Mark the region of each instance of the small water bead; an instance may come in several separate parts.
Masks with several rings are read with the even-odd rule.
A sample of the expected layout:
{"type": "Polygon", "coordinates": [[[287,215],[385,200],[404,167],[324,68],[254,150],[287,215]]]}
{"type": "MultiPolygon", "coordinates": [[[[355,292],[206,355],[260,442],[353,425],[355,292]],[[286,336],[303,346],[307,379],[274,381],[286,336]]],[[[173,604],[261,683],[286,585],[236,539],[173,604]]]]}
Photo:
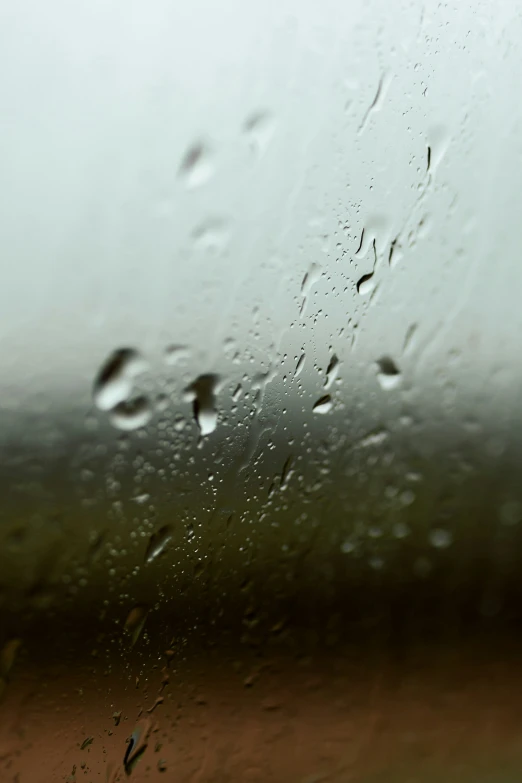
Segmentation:
{"type": "Polygon", "coordinates": [[[393,527],[393,534],[395,538],[399,539],[403,539],[407,537],[410,533],[410,529],[408,525],[404,522],[397,522],[393,527]]]}
{"type": "Polygon", "coordinates": [[[413,504],[416,498],[415,493],[409,489],[404,491],[400,495],[400,502],[402,506],[409,506],[413,504]]]}
{"type": "Polygon", "coordinates": [[[443,528],[435,528],[430,531],[429,538],[430,544],[434,547],[438,549],[443,549],[447,548],[452,544],[453,538],[451,532],[443,528]]]}

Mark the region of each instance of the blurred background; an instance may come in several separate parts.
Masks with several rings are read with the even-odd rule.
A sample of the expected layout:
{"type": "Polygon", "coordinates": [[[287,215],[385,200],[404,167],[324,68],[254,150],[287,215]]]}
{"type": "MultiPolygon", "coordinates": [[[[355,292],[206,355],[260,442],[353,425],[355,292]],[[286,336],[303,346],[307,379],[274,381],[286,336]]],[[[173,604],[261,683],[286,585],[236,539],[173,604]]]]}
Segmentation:
{"type": "Polygon", "coordinates": [[[322,2],[110,2],[6,0],[0,9],[0,489],[0,770],[8,782],[157,780],[203,781],[518,781],[522,773],[521,570],[522,566],[521,251],[522,110],[520,102],[522,14],[518,3],[322,2]]]}

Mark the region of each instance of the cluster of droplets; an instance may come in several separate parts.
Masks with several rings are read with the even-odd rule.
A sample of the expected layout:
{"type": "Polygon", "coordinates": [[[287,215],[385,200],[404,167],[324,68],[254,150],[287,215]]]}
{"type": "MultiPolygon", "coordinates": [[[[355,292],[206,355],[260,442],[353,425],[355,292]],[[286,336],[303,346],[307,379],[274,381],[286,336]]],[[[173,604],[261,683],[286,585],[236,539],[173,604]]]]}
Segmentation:
{"type": "MultiPolygon", "coordinates": [[[[133,394],[136,379],[147,371],[149,366],[141,353],[134,349],[125,348],[114,351],[103,364],[95,380],[93,391],[93,402],[99,410],[108,413],[110,422],[120,430],[129,431],[145,427],[149,422],[153,413],[153,406],[149,395],[143,394],[133,394]]],[[[208,373],[198,376],[185,390],[185,400],[192,403],[194,419],[202,436],[208,435],[215,430],[218,418],[216,398],[220,385],[219,375],[208,373]]],[[[188,356],[188,349],[184,346],[172,344],[165,351],[165,361],[167,365],[176,365],[188,356]]],[[[157,402],[161,411],[169,404],[165,395],[159,395],[157,402]]]]}
{"type": "MultiPolygon", "coordinates": [[[[112,425],[124,431],[146,427],[153,412],[149,394],[136,394],[134,386],[147,369],[147,364],[139,352],[132,349],[120,349],[112,354],[102,368],[95,383],[94,400],[97,408],[108,413],[112,425]]],[[[383,216],[373,216],[362,231],[355,256],[362,265],[355,286],[358,294],[365,296],[375,293],[378,261],[383,255],[383,243],[389,248],[389,266],[398,261],[400,244],[398,236],[387,244],[379,236],[379,231],[389,229],[383,216]]],[[[212,372],[204,372],[184,386],[183,399],[192,406],[193,417],[200,434],[200,441],[214,432],[219,422],[218,395],[223,387],[222,377],[212,372]]],[[[215,174],[217,160],[212,142],[201,138],[188,148],[179,164],[178,175],[188,191],[206,185],[215,174]]],[[[330,345],[328,365],[319,369],[324,376],[323,388],[317,392],[311,407],[313,413],[323,417],[335,408],[343,411],[343,401],[334,393],[342,363],[330,345]]],[[[198,225],[192,232],[194,247],[206,253],[220,253],[229,241],[230,229],[228,221],[220,217],[211,217],[198,225]]],[[[269,112],[256,112],[247,117],[242,128],[253,156],[263,155],[274,134],[274,121],[269,112]]],[[[386,353],[374,362],[378,384],[383,391],[391,391],[402,384],[401,368],[393,359],[386,353]]],[[[324,265],[314,261],[308,268],[302,280],[299,313],[303,317],[315,287],[325,274],[324,265]]],[[[150,564],[165,551],[173,537],[173,526],[163,525],[150,534],[144,560],[150,564]]],[[[373,114],[379,111],[390,83],[390,75],[384,72],[378,83],[374,100],[362,119],[360,132],[372,121],[373,114]]],[[[255,419],[260,409],[265,388],[273,370],[269,370],[252,383],[250,420],[255,419]]],[[[187,359],[188,351],[184,345],[172,344],[164,352],[165,364],[175,366],[187,359]]],[[[360,439],[353,449],[383,445],[389,436],[388,431],[378,429],[360,439]]],[[[292,453],[285,461],[278,484],[280,492],[284,491],[296,471],[295,458],[292,453]]],[[[247,399],[249,392],[245,392],[246,375],[231,388],[232,412],[247,399]]],[[[293,378],[302,389],[300,378],[305,368],[306,356],[304,347],[294,358],[293,378]]],[[[443,549],[451,544],[451,535],[445,540],[440,529],[431,532],[429,541],[434,548],[443,549]]],[[[320,488],[329,468],[322,466],[320,479],[311,482],[307,490],[311,495],[320,488]]],[[[169,404],[169,395],[163,394],[157,397],[157,410],[165,411],[169,404]]],[[[407,523],[396,523],[396,538],[402,538],[409,533],[407,523]]],[[[432,171],[435,158],[429,145],[427,169],[432,171]]],[[[246,449],[248,458],[255,454],[256,437],[246,449]]],[[[374,526],[367,531],[370,538],[377,539],[380,528],[374,526]]],[[[381,568],[379,556],[375,555],[371,564],[374,569],[381,568]]],[[[342,546],[342,552],[352,551],[347,539],[342,546]]],[[[214,482],[214,470],[208,472],[208,483],[214,482]]],[[[421,219],[418,229],[419,235],[425,223],[421,219]]],[[[405,341],[411,340],[415,328],[405,341]]]]}

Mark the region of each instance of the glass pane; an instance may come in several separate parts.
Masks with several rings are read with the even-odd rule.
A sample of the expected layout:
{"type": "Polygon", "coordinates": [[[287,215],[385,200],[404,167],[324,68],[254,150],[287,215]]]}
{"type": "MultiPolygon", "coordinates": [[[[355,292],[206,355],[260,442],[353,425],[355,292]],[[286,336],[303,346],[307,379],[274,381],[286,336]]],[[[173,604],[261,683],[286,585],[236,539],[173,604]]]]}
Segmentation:
{"type": "Polygon", "coordinates": [[[122,2],[7,0],[0,10],[0,315],[0,518],[0,780],[24,783],[148,781],[345,783],[517,781],[522,773],[520,656],[522,511],[521,219],[522,113],[520,100],[522,24],[519,3],[296,2],[122,2]]]}

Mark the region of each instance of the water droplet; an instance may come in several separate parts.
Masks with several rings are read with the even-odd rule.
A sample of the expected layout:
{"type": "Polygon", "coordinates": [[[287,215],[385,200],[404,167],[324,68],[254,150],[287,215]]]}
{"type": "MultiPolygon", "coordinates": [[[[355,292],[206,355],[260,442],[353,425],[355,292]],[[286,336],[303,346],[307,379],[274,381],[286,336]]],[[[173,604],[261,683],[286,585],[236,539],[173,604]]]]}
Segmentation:
{"type": "Polygon", "coordinates": [[[356,445],[362,448],[366,448],[374,446],[378,446],[384,443],[389,437],[389,431],[382,429],[374,432],[370,433],[362,438],[356,445]]]}
{"type": "Polygon", "coordinates": [[[397,522],[393,527],[393,534],[395,538],[399,539],[403,539],[407,537],[410,532],[410,528],[406,523],[402,522],[397,522]]]}
{"type": "Polygon", "coordinates": [[[218,375],[209,373],[199,376],[186,390],[186,394],[189,400],[192,400],[193,404],[194,417],[199,428],[202,436],[206,436],[214,431],[217,425],[218,415],[216,407],[216,396],[220,379],[218,375]]]}
{"type": "Polygon", "coordinates": [[[143,754],[147,747],[149,735],[151,731],[152,724],[150,719],[143,719],[137,723],[131,735],[128,740],[128,744],[124,756],[123,764],[127,775],[130,775],[139,759],[143,754]]]}
{"type": "Polygon", "coordinates": [[[209,253],[218,254],[224,250],[229,240],[229,228],[228,224],[225,220],[218,218],[213,218],[202,224],[194,231],[193,236],[195,247],[209,253]]]}
{"type": "Polygon", "coordinates": [[[340,548],[342,553],[347,554],[349,554],[355,551],[357,545],[356,544],[352,539],[345,539],[342,543],[340,548]]]}
{"type": "Polygon", "coordinates": [[[294,373],[294,378],[297,378],[300,374],[304,368],[305,360],[305,354],[303,353],[300,357],[296,365],[296,367],[294,373]]]}
{"type": "Polygon", "coordinates": [[[136,606],[128,613],[124,626],[125,631],[131,635],[131,648],[134,646],[140,635],[145,623],[149,610],[142,606],[136,606]]]}
{"type": "Polygon", "coordinates": [[[255,154],[261,156],[264,154],[269,144],[274,132],[275,124],[273,116],[267,112],[256,112],[247,119],[244,126],[244,130],[250,147],[255,154]]]}
{"type": "Polygon", "coordinates": [[[414,338],[417,332],[418,326],[415,322],[408,329],[404,338],[403,351],[404,354],[407,354],[412,347],[414,343],[414,338]]]}
{"type": "Polygon", "coordinates": [[[145,563],[151,563],[164,552],[173,535],[173,529],[171,525],[166,525],[162,527],[150,537],[149,543],[145,555],[145,563]]]}
{"type": "Polygon", "coordinates": [[[428,147],[429,153],[427,169],[431,174],[436,170],[443,158],[447,150],[449,144],[450,138],[448,130],[445,126],[439,125],[433,125],[428,130],[428,147]]]}
{"type": "Polygon", "coordinates": [[[321,269],[320,265],[316,263],[312,263],[310,267],[304,276],[301,287],[301,293],[304,298],[310,293],[311,289],[316,282],[320,279],[321,275],[321,269]]]}
{"type": "Polygon", "coordinates": [[[413,504],[416,498],[415,493],[409,489],[402,492],[400,496],[400,501],[403,506],[408,506],[413,504]]]}
{"type": "Polygon", "coordinates": [[[171,366],[176,365],[182,361],[186,360],[189,356],[189,349],[185,346],[177,344],[171,344],[166,347],[164,354],[164,359],[165,363],[171,366]]]}
{"type": "Polygon", "coordinates": [[[395,388],[401,383],[401,373],[394,361],[390,357],[384,356],[377,361],[378,371],[377,377],[381,387],[385,390],[390,390],[395,388]]]}
{"type": "Polygon", "coordinates": [[[294,471],[293,466],[294,459],[292,455],[289,455],[284,464],[281,474],[280,488],[284,489],[287,484],[289,480],[292,476],[294,471]]]}
{"type": "Polygon", "coordinates": [[[357,291],[359,294],[364,296],[369,294],[375,289],[374,273],[372,272],[362,276],[358,281],[356,285],[357,287],[357,291]]]}
{"type": "Polygon", "coordinates": [[[373,100],[366,112],[359,127],[358,133],[362,133],[366,126],[372,114],[379,112],[387,92],[392,79],[392,76],[390,72],[384,72],[381,76],[378,83],[374,99],[373,100]]]}
{"type": "Polygon", "coordinates": [[[137,429],[144,426],[150,421],[153,411],[151,404],[147,397],[143,396],[139,396],[127,401],[121,402],[113,408],[110,414],[110,420],[113,426],[125,431],[129,431],[137,429]]]}
{"type": "Polygon", "coordinates": [[[331,388],[336,379],[338,375],[339,369],[339,360],[337,356],[333,354],[328,365],[326,373],[325,389],[327,390],[331,388]]]}
{"type": "Polygon", "coordinates": [[[150,498],[150,494],[148,493],[142,493],[138,495],[137,495],[132,498],[136,503],[140,505],[144,505],[150,498]]]}
{"type": "Polygon", "coordinates": [[[312,263],[308,271],[304,276],[301,286],[302,301],[300,311],[301,317],[304,313],[307,301],[307,297],[315,283],[321,278],[321,268],[317,263],[312,263]]]}
{"type": "Polygon", "coordinates": [[[110,410],[128,398],[132,390],[132,380],[147,369],[147,363],[138,351],[128,348],[123,348],[113,352],[103,365],[95,381],[93,391],[94,402],[98,409],[105,411],[110,410]]]}
{"type": "Polygon", "coordinates": [[[399,244],[398,237],[391,242],[389,253],[388,262],[391,268],[395,268],[399,262],[403,260],[404,254],[402,248],[403,247],[399,244]]]}
{"type": "Polygon", "coordinates": [[[200,186],[210,179],[213,173],[212,155],[209,148],[200,141],[191,147],[187,152],[180,166],[180,175],[184,180],[187,186],[191,188],[200,186]]]}
{"type": "Polygon", "coordinates": [[[313,408],[313,412],[317,414],[324,414],[328,413],[331,409],[333,405],[332,399],[330,395],[324,395],[314,404],[313,408]]]}
{"type": "Polygon", "coordinates": [[[430,544],[434,547],[440,549],[444,549],[450,546],[453,540],[451,533],[447,530],[442,528],[436,528],[430,531],[429,538],[430,544]]]}
{"type": "Polygon", "coordinates": [[[373,570],[381,570],[384,566],[384,560],[381,556],[375,555],[371,557],[370,558],[368,562],[370,566],[373,570]]]}
{"type": "Polygon", "coordinates": [[[147,713],[150,714],[154,712],[158,706],[162,705],[164,702],[164,696],[160,695],[155,699],[155,700],[151,707],[147,709],[147,713]]]}
{"type": "Polygon", "coordinates": [[[375,271],[378,255],[377,247],[381,253],[389,242],[392,225],[388,216],[382,213],[371,213],[367,218],[363,229],[361,235],[359,246],[355,253],[356,257],[363,259],[372,248],[373,252],[373,266],[372,271],[375,271]]]}

